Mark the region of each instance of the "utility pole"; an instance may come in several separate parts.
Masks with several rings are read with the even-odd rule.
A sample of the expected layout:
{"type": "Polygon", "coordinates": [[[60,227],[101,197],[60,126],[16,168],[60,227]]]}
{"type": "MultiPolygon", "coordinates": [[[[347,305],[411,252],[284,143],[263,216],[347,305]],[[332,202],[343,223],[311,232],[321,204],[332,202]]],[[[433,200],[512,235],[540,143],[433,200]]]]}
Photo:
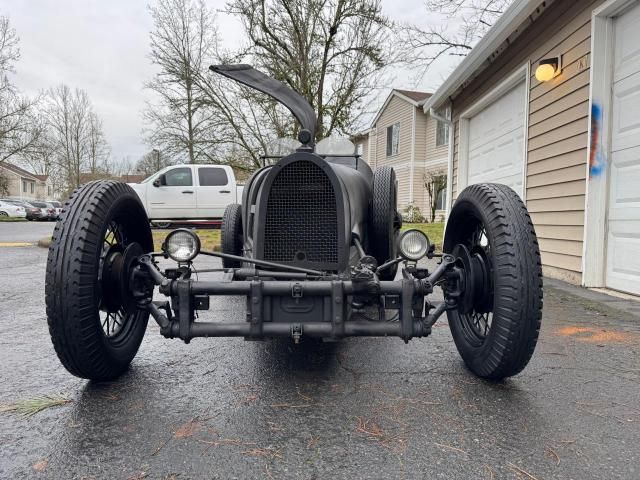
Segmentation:
{"type": "Polygon", "coordinates": [[[155,171],[161,170],[160,169],[160,152],[159,150],[154,148],[152,151],[152,152],[154,155],[156,166],[155,171]]]}

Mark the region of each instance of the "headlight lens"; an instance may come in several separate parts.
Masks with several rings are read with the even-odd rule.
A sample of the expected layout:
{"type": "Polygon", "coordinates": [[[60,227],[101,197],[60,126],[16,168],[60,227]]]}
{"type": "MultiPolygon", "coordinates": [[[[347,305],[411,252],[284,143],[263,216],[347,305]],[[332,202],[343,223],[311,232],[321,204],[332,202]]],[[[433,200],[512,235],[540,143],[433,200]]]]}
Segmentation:
{"type": "Polygon", "coordinates": [[[421,231],[416,229],[412,229],[404,232],[401,237],[399,243],[399,249],[402,256],[409,260],[417,261],[426,255],[430,246],[429,238],[421,231]]]}
{"type": "Polygon", "coordinates": [[[172,232],[167,236],[163,246],[163,249],[169,257],[178,262],[187,262],[192,260],[199,253],[201,244],[198,236],[190,230],[184,229],[179,229],[172,232]]]}

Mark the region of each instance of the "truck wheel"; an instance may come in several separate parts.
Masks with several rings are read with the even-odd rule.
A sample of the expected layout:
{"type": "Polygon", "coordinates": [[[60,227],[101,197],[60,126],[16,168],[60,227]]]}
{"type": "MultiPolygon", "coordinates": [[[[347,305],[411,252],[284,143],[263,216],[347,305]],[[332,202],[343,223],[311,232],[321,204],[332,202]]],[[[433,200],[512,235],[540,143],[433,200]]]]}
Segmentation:
{"type": "MultiPolygon", "coordinates": [[[[397,240],[401,221],[396,209],[397,203],[397,196],[396,175],[392,167],[385,166],[375,170],[373,177],[372,201],[369,215],[370,227],[368,244],[370,252],[376,259],[379,265],[397,257],[397,240]]],[[[380,280],[394,280],[397,270],[397,265],[383,271],[380,275],[380,280]]]]}
{"type": "MultiPolygon", "coordinates": [[[[221,249],[223,253],[239,256],[242,256],[243,238],[241,206],[238,204],[231,204],[226,207],[223,217],[221,228],[221,249]]],[[[241,262],[222,258],[223,268],[241,268],[241,262]]]]}
{"type": "Polygon", "coordinates": [[[450,329],[457,348],[468,368],[478,376],[490,379],[501,379],[521,372],[529,361],[536,346],[542,315],[542,274],[539,248],[533,225],[524,204],[516,192],[502,184],[475,184],[464,189],[456,200],[448,220],[444,243],[444,251],[455,256],[462,273],[464,286],[462,296],[457,300],[458,308],[447,312],[450,329]]]}
{"type": "Polygon", "coordinates": [[[146,213],[136,193],[127,184],[109,181],[97,181],[86,184],[75,192],[66,204],[60,220],[55,227],[47,261],[45,295],[49,329],[55,350],[61,362],[70,373],[83,378],[95,380],[108,380],[119,376],[126,370],[136,354],[143,337],[148,319],[148,312],[137,309],[129,294],[128,279],[133,260],[143,253],[153,251],[153,241],[146,213]]]}

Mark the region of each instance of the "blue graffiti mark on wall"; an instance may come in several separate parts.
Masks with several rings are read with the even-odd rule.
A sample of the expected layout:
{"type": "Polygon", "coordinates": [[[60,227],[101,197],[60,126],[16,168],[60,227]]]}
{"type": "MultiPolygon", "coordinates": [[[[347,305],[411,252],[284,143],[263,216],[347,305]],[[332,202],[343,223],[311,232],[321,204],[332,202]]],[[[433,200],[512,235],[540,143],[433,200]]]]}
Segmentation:
{"type": "Polygon", "coordinates": [[[591,128],[590,149],[589,168],[590,178],[601,176],[604,172],[606,165],[606,160],[601,141],[602,115],[602,110],[599,104],[595,103],[592,104],[591,115],[591,128]]]}

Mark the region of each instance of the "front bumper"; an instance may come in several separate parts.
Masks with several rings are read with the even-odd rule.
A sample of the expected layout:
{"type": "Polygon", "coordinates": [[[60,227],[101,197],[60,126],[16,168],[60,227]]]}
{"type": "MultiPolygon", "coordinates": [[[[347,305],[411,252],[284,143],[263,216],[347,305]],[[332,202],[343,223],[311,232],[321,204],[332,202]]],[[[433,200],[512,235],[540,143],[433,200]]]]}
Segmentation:
{"type": "MultiPolygon", "coordinates": [[[[186,342],[195,337],[241,336],[250,339],[262,339],[268,337],[291,337],[297,342],[302,336],[317,337],[334,340],[350,336],[395,336],[407,341],[412,338],[427,336],[438,317],[449,308],[455,308],[455,303],[445,301],[433,306],[426,298],[433,290],[434,284],[443,277],[453,264],[453,258],[445,254],[442,262],[434,272],[425,278],[415,278],[408,274],[402,279],[394,281],[329,279],[305,280],[303,273],[265,272],[265,280],[258,273],[245,280],[232,279],[247,276],[231,270],[223,281],[195,281],[186,274],[172,279],[160,272],[150,255],[143,255],[139,260],[132,282],[136,283],[136,278],[159,287],[160,292],[170,298],[171,302],[150,301],[148,295],[138,294],[138,308],[145,308],[157,322],[163,335],[169,338],[180,338],[186,342]],[[246,296],[246,322],[202,322],[194,320],[196,311],[209,309],[209,296],[231,296],[246,296]],[[396,311],[397,321],[387,321],[385,311],[396,311]],[[377,319],[372,319],[363,313],[368,310],[380,314],[377,319]],[[282,278],[275,281],[272,276],[282,278]]],[[[138,280],[138,291],[143,291],[138,280]]]]}

